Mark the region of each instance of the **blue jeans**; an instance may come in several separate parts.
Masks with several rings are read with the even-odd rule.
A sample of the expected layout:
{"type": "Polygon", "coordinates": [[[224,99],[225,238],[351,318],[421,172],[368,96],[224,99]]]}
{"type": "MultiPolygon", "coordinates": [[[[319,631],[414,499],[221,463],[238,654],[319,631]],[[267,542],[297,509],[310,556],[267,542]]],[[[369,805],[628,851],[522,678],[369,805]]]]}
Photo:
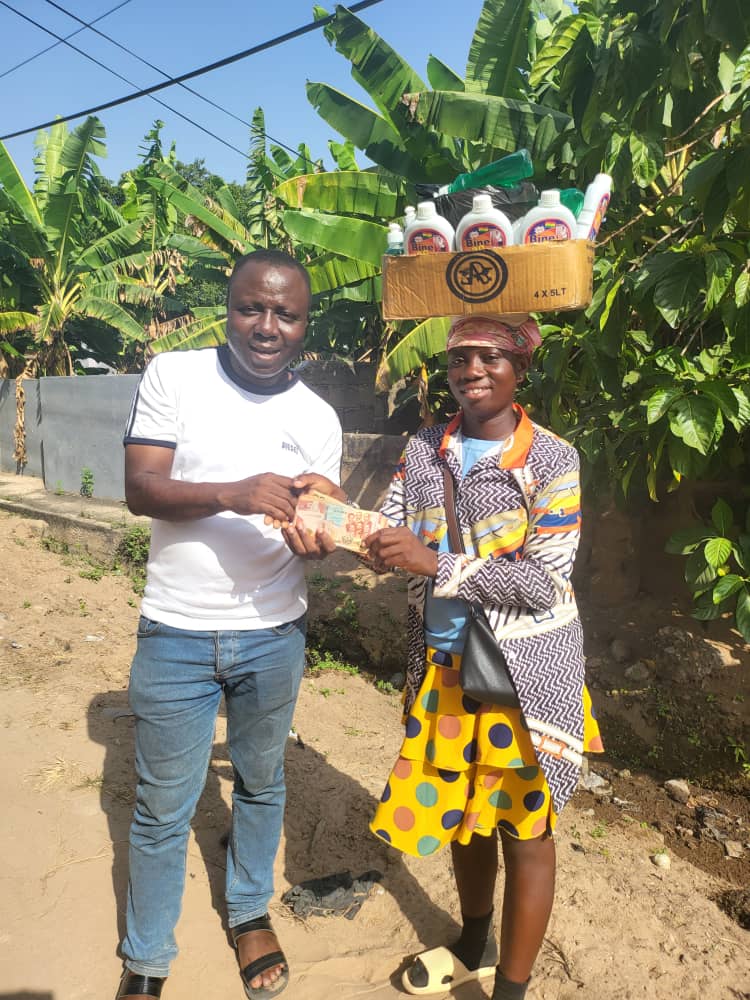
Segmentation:
{"type": "Polygon", "coordinates": [[[222,692],[226,701],[229,752],[234,771],[232,834],[227,854],[226,899],[230,927],[266,913],[273,891],[273,865],[280,838],[285,800],[283,757],[304,666],[305,618],[270,629],[214,632],[177,629],[142,617],[139,622],[137,650],[132,665],[129,696],[135,718],[137,789],[129,852],[130,880],[127,907],[127,931],[121,947],[127,968],[139,974],[165,977],[177,952],[174,931],[181,909],[190,823],[205,783],[212,748],[216,718],[222,692]]]}

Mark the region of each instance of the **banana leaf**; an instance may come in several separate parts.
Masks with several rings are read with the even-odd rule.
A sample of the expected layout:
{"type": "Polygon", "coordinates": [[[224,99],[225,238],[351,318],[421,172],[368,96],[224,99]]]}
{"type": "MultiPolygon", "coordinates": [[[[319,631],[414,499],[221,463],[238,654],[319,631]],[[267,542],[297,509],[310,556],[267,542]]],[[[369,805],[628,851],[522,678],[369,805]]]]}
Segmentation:
{"type": "Polygon", "coordinates": [[[355,15],[342,6],[337,6],[334,20],[324,27],[325,36],[335,45],[336,51],[350,60],[352,77],[364,88],[383,115],[390,120],[404,93],[424,90],[426,85],[408,63],[382,38],[355,15]]]}
{"type": "Polygon", "coordinates": [[[140,241],[142,226],[140,222],[130,222],[94,241],[77,258],[76,263],[95,268],[100,265],[114,263],[123,252],[137,245],[140,241]]]}
{"type": "Polygon", "coordinates": [[[466,89],[502,97],[514,97],[521,98],[529,91],[523,74],[528,74],[529,64],[528,42],[530,21],[530,0],[485,0],[471,44],[466,69],[466,89]]]}
{"type": "Polygon", "coordinates": [[[532,88],[540,84],[565,56],[569,53],[582,29],[586,26],[586,15],[576,14],[558,21],[535,59],[529,78],[529,84],[532,88]]]}
{"type": "Polygon", "coordinates": [[[122,336],[125,341],[141,341],[145,339],[145,332],[143,327],[124,309],[114,302],[92,295],[86,294],[81,296],[76,312],[97,319],[116,329],[122,336]]]}
{"type": "Polygon", "coordinates": [[[12,158],[3,143],[0,142],[0,185],[25,216],[32,220],[36,227],[42,227],[42,221],[35,200],[26,185],[12,158]]]}
{"type": "Polygon", "coordinates": [[[168,197],[171,203],[187,215],[192,216],[204,225],[215,235],[228,242],[232,250],[247,253],[255,249],[248,232],[236,219],[222,209],[218,203],[202,197],[195,199],[158,177],[149,177],[145,180],[156,190],[168,197]]]}
{"type": "Polygon", "coordinates": [[[37,315],[22,311],[10,311],[6,312],[0,312],[0,333],[5,334],[11,334],[22,331],[26,329],[33,329],[38,325],[39,319],[37,315]]]}
{"type": "Polygon", "coordinates": [[[324,173],[306,174],[292,178],[275,189],[274,194],[291,208],[307,208],[339,214],[347,213],[375,218],[391,219],[397,214],[398,198],[399,193],[390,181],[380,173],[361,171],[337,171],[324,173]]]}
{"type": "Polygon", "coordinates": [[[465,81],[449,67],[434,55],[430,55],[428,60],[427,69],[427,74],[431,87],[436,90],[462,92],[466,89],[465,81]]]}
{"type": "Polygon", "coordinates": [[[397,175],[410,176],[414,172],[415,166],[398,133],[390,122],[363,104],[327,84],[312,82],[306,85],[307,98],[319,115],[342,136],[350,141],[371,160],[397,175]]]}
{"type": "Polygon", "coordinates": [[[363,262],[325,253],[306,264],[306,269],[310,277],[312,295],[330,292],[343,286],[347,286],[367,278],[373,277],[379,273],[379,268],[363,262]]]}
{"type": "Polygon", "coordinates": [[[385,227],[359,219],[311,212],[304,210],[298,211],[288,210],[283,213],[283,223],[288,235],[300,242],[355,260],[370,264],[379,271],[386,243],[387,231],[385,227]]]}
{"type": "Polygon", "coordinates": [[[222,306],[220,313],[215,311],[212,316],[202,316],[181,326],[177,330],[152,341],[150,346],[153,353],[160,353],[166,351],[196,349],[222,345],[225,341],[226,314],[222,306]]]}
{"type": "Polygon", "coordinates": [[[385,391],[395,382],[404,377],[420,366],[427,359],[442,353],[445,349],[447,334],[452,321],[449,317],[429,318],[419,324],[403,338],[399,342],[382,360],[376,375],[376,390],[385,391]]]}
{"type": "Polygon", "coordinates": [[[403,112],[409,119],[446,134],[484,143],[494,150],[509,153],[523,147],[529,148],[534,160],[544,161],[551,142],[572,125],[572,119],[564,113],[537,104],[487,95],[436,91],[410,95],[411,103],[403,112]]]}

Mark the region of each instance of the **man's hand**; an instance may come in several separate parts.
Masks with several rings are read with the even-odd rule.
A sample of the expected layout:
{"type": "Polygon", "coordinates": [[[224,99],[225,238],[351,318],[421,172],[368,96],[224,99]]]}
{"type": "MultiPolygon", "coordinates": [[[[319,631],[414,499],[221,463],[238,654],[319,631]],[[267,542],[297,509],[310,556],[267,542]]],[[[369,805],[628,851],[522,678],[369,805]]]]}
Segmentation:
{"type": "Polygon", "coordinates": [[[437,575],[438,567],[437,553],[427,547],[406,526],[396,528],[383,528],[366,537],[364,541],[376,573],[396,569],[402,569],[414,574],[433,578],[437,575]]]}
{"type": "Polygon", "coordinates": [[[223,485],[219,496],[223,508],[242,515],[263,514],[267,523],[273,522],[277,528],[293,520],[296,506],[296,496],[292,488],[292,478],[271,473],[265,473],[236,482],[223,485]]]}
{"type": "Polygon", "coordinates": [[[349,500],[345,492],[328,478],[318,473],[305,473],[295,478],[293,482],[293,487],[296,493],[302,493],[311,490],[315,490],[334,499],[349,504],[349,500]]]}
{"type": "Polygon", "coordinates": [[[336,549],[335,541],[324,531],[312,532],[306,529],[301,520],[297,519],[295,523],[290,523],[282,527],[282,534],[290,550],[302,558],[309,559],[320,559],[324,558],[336,549]]]}

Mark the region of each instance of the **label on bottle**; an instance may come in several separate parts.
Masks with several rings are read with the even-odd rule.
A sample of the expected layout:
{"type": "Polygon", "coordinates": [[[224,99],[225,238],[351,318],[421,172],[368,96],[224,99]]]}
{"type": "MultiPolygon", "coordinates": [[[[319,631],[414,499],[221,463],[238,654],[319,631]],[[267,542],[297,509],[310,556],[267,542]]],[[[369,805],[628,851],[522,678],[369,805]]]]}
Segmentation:
{"type": "Polygon", "coordinates": [[[603,222],[610,199],[610,196],[607,192],[601,199],[594,215],[589,233],[587,237],[589,241],[595,241],[602,223],[603,222]]]}
{"type": "Polygon", "coordinates": [[[461,250],[472,250],[506,246],[506,234],[500,226],[490,222],[478,222],[466,227],[461,237],[461,250]]]}
{"type": "Polygon", "coordinates": [[[430,254],[435,253],[450,252],[450,242],[446,236],[439,230],[425,227],[411,232],[408,237],[408,254],[430,254]]]}
{"type": "Polygon", "coordinates": [[[572,238],[572,233],[569,224],[561,218],[549,217],[537,221],[526,229],[523,242],[528,243],[547,242],[567,240],[572,238]]]}

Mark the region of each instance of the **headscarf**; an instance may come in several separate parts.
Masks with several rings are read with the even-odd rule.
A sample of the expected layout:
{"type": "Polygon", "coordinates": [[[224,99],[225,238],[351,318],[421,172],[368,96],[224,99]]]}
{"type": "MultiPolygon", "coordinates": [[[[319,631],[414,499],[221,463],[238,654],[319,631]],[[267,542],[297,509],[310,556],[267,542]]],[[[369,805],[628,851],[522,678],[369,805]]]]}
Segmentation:
{"type": "Polygon", "coordinates": [[[520,355],[529,363],[534,349],[542,343],[537,323],[528,317],[519,325],[514,325],[505,318],[499,316],[469,315],[455,319],[449,330],[446,346],[446,350],[462,347],[474,346],[479,347],[494,347],[520,355]]]}

